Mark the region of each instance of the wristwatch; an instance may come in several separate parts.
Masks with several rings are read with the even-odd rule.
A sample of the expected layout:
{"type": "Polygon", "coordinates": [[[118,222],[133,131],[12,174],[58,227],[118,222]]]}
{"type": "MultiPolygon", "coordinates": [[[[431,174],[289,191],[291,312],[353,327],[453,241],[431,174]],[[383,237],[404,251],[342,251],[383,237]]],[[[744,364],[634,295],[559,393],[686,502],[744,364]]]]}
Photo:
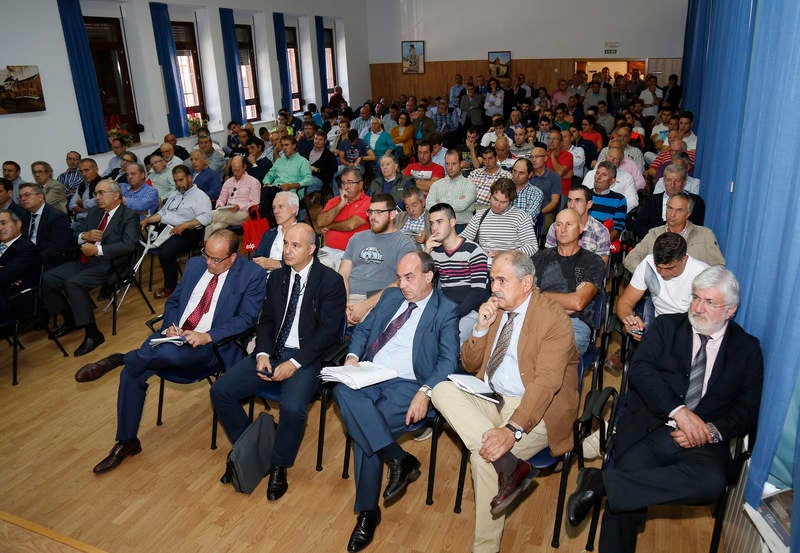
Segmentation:
{"type": "Polygon", "coordinates": [[[505,427],[511,431],[513,435],[516,442],[520,441],[523,435],[524,434],[522,430],[514,426],[509,423],[505,427]]]}
{"type": "Polygon", "coordinates": [[[423,392],[428,398],[430,398],[432,394],[432,389],[429,385],[424,385],[420,387],[419,391],[423,392]]]}

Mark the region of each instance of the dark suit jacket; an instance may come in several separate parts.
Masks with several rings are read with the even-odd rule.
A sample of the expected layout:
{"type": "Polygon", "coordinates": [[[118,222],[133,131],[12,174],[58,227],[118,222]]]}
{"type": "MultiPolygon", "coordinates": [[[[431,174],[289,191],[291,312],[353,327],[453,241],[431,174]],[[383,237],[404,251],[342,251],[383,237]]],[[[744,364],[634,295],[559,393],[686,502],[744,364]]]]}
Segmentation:
{"type": "MultiPolygon", "coordinates": [[[[18,204],[12,201],[11,201],[5,209],[6,209],[14,213],[24,222],[29,215],[27,211],[18,204]]],[[[23,234],[26,234],[27,227],[23,226],[23,234]]]]}
{"type": "MultiPolygon", "coordinates": [[[[213,341],[217,341],[242,332],[255,325],[263,300],[265,283],[264,270],[240,255],[229,270],[220,294],[209,333],[213,341]]],[[[174,291],[169,297],[165,305],[164,325],[178,324],[196,285],[206,270],[205,260],[201,257],[193,257],[188,261],[182,278],[174,291]]],[[[229,344],[221,352],[229,366],[239,357],[237,353],[238,349],[234,344],[229,344]]]]}
{"type": "MultiPolygon", "coordinates": [[[[38,226],[37,235],[37,244],[41,261],[49,269],[61,264],[74,257],[76,246],[70,226],[69,218],[65,213],[50,205],[45,203],[38,226]]],[[[22,234],[27,236],[30,225],[31,214],[26,211],[23,220],[22,234]]]]}
{"type": "Polygon", "coordinates": [[[38,285],[41,274],[41,263],[36,246],[22,235],[0,256],[0,315],[6,314],[12,310],[12,303],[15,311],[22,313],[28,310],[32,313],[34,294],[30,295],[30,302],[10,302],[10,298],[22,290],[38,285]]]}
{"type": "MultiPolygon", "coordinates": [[[[670,412],[684,402],[688,387],[692,356],[692,329],[686,314],[661,315],[653,323],[637,349],[630,367],[630,391],[626,397],[617,437],[616,454],[620,454],[651,432],[664,426],[670,412]]],[[[706,422],[714,424],[722,435],[724,441],[753,432],[756,427],[761,395],[763,362],[759,341],[747,333],[735,322],[729,321],[705,394],[694,412],[706,422]]]]}
{"type": "MultiPolygon", "coordinates": [[[[300,351],[293,357],[302,367],[311,366],[319,370],[322,357],[326,351],[339,342],[345,318],[346,294],[342,277],[336,272],[313,259],[299,311],[298,332],[299,330],[300,351]]],[[[271,354],[274,348],[274,344],[282,324],[294,277],[292,269],[285,266],[270,273],[266,288],[266,295],[257,332],[256,351],[271,354]]]]}
{"type": "MultiPolygon", "coordinates": [[[[665,220],[662,218],[663,208],[663,199],[664,193],[654,194],[647,202],[640,204],[638,215],[633,230],[640,241],[647,233],[650,229],[666,224],[665,220]]],[[[705,205],[703,200],[700,196],[690,193],[689,195],[693,198],[695,203],[693,211],[688,219],[696,225],[703,226],[705,211],[705,205]]]]}
{"type": "MultiPolygon", "coordinates": [[[[115,213],[106,226],[100,243],[103,249],[103,255],[90,257],[89,264],[104,264],[110,268],[114,259],[132,253],[136,246],[140,237],[139,228],[139,216],[124,205],[120,205],[115,213]]],[[[83,232],[98,228],[105,211],[95,206],[90,209],[76,236],[83,232]]]]}
{"type": "MultiPolygon", "coordinates": [[[[413,368],[419,383],[433,387],[457,369],[459,347],[457,305],[446,297],[439,289],[434,289],[421,317],[414,336],[412,355],[413,368]]],[[[375,341],[391,321],[396,311],[405,300],[399,288],[392,287],[385,290],[377,304],[368,315],[354,330],[349,347],[349,352],[361,358],[369,345],[375,341]]]]}
{"type": "MultiPolygon", "coordinates": [[[[338,161],[335,155],[331,152],[329,148],[326,146],[321,155],[311,166],[320,170],[317,174],[312,171],[312,175],[317,177],[325,184],[330,184],[332,181],[338,167],[338,161]]],[[[303,156],[308,159],[310,155],[309,151],[303,156]]]]}

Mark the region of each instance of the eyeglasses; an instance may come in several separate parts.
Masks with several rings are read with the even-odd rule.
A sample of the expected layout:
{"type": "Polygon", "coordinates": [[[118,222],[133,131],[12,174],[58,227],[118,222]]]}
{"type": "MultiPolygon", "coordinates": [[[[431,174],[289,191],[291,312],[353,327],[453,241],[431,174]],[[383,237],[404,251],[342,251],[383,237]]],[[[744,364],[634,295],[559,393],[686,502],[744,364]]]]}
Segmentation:
{"type": "MultiPolygon", "coordinates": [[[[341,181],[342,186],[343,185],[356,185],[361,183],[363,181],[346,181],[345,180],[341,181]]],[[[366,212],[369,214],[369,211],[366,212]]]]}
{"type": "Polygon", "coordinates": [[[729,304],[720,304],[712,300],[702,298],[692,293],[690,296],[692,304],[702,303],[706,308],[714,310],[720,309],[728,307],[729,304]]]}
{"type": "Polygon", "coordinates": [[[383,210],[377,209],[367,209],[366,212],[367,215],[370,216],[374,214],[387,213],[394,211],[393,209],[381,209],[383,210]]]}
{"type": "Polygon", "coordinates": [[[202,249],[201,250],[201,255],[205,258],[209,260],[216,265],[221,263],[226,260],[230,258],[233,254],[229,254],[229,255],[223,258],[212,257],[208,255],[204,248],[202,249]]]}

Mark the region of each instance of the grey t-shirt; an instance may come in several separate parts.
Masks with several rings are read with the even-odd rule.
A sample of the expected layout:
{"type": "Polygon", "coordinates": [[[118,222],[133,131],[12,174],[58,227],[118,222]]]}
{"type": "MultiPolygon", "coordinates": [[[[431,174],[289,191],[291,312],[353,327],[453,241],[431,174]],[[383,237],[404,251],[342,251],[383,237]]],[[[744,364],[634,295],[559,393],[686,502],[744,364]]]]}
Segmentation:
{"type": "Polygon", "coordinates": [[[375,234],[370,230],[366,230],[353,235],[347,245],[343,258],[352,262],[352,269],[349,279],[349,293],[354,294],[364,294],[369,296],[381,290],[396,280],[396,269],[400,258],[407,253],[417,251],[417,247],[408,236],[398,231],[389,233],[375,234]]]}

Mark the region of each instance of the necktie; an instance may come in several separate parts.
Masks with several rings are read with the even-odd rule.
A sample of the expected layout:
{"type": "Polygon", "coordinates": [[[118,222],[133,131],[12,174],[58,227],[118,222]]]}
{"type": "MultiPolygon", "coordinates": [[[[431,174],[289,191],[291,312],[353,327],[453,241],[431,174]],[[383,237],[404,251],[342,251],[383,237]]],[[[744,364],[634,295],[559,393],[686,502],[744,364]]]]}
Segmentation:
{"type": "MultiPolygon", "coordinates": [[[[108,222],[109,217],[109,213],[110,212],[106,211],[103,216],[99,225],[97,230],[104,231],[108,222]]],[[[82,253],[81,252],[80,261],[81,264],[85,264],[89,262],[89,257],[82,253]]]]}
{"type": "Polygon", "coordinates": [[[295,277],[288,305],[284,319],[276,340],[271,357],[273,363],[278,362],[282,354],[294,320],[301,291],[302,290],[300,274],[295,274],[295,277]]]}
{"type": "Polygon", "coordinates": [[[218,282],[218,275],[215,274],[209,282],[198,304],[188,317],[181,327],[184,330],[194,330],[202,318],[209,310],[214,292],[218,282]]]}
{"type": "Polygon", "coordinates": [[[415,302],[409,302],[407,309],[391,322],[371,345],[367,349],[364,356],[364,361],[372,361],[379,350],[384,347],[410,317],[412,312],[417,306],[415,302]]]}
{"type": "Polygon", "coordinates": [[[701,343],[700,347],[692,363],[691,367],[688,390],[686,395],[685,404],[688,409],[694,410],[699,403],[701,398],[707,361],[706,347],[710,337],[706,335],[698,335],[701,343]]]}
{"type": "Polygon", "coordinates": [[[28,237],[32,243],[36,244],[36,232],[38,213],[33,213],[31,217],[29,228],[29,233],[28,237]]]}
{"type": "MultiPolygon", "coordinates": [[[[518,313],[515,312],[508,312],[506,322],[501,330],[500,335],[493,351],[491,354],[486,367],[486,376],[490,387],[494,390],[492,379],[497,369],[500,365],[508,349],[513,332],[513,327],[514,319],[518,313]]],[[[502,396],[498,394],[500,402],[497,405],[498,410],[502,409],[504,403],[502,396]]]]}
{"type": "Polygon", "coordinates": [[[0,256],[7,250],[9,246],[6,243],[0,242],[0,256]]]}

